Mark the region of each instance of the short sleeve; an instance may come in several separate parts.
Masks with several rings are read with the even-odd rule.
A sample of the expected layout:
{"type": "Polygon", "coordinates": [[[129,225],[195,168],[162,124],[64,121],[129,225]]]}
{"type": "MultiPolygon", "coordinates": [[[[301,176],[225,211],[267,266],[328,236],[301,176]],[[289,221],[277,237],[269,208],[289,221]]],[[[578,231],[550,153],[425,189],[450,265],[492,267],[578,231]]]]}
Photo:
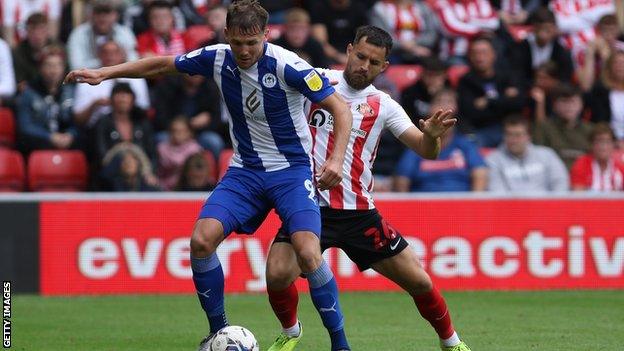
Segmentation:
{"type": "Polygon", "coordinates": [[[389,97],[384,97],[382,100],[382,107],[381,107],[384,111],[385,121],[384,119],[384,124],[387,129],[391,131],[394,136],[398,138],[402,134],[410,127],[414,125],[405,111],[401,105],[389,97]]]}
{"type": "Polygon", "coordinates": [[[487,166],[476,145],[468,140],[464,140],[463,144],[464,144],[463,148],[467,161],[469,169],[473,170],[471,169],[482,167],[487,167],[487,166]]]}
{"type": "Polygon", "coordinates": [[[395,175],[407,177],[413,179],[419,166],[419,158],[416,153],[411,150],[406,150],[401,157],[399,161],[396,166],[395,175]]]}
{"type": "Polygon", "coordinates": [[[286,64],[284,68],[284,78],[287,84],[298,91],[311,101],[317,103],[323,100],[327,97],[335,92],[335,90],[326,77],[320,74],[306,62],[302,59],[298,59],[291,64],[286,64]]]}
{"type": "Polygon", "coordinates": [[[216,54],[218,50],[219,45],[214,45],[197,49],[182,55],[177,56],[175,60],[175,66],[178,71],[183,73],[187,73],[191,75],[197,75],[197,74],[209,77],[213,75],[216,54]]]}

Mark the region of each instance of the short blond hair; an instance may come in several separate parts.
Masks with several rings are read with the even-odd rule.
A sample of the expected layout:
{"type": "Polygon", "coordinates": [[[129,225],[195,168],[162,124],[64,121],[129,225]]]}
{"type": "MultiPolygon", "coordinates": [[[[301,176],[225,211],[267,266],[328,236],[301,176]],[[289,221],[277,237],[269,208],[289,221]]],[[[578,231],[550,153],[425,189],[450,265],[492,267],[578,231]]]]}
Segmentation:
{"type": "Polygon", "coordinates": [[[306,10],[305,10],[301,8],[291,8],[293,9],[289,10],[285,16],[285,23],[310,23],[310,17],[306,10]]]}

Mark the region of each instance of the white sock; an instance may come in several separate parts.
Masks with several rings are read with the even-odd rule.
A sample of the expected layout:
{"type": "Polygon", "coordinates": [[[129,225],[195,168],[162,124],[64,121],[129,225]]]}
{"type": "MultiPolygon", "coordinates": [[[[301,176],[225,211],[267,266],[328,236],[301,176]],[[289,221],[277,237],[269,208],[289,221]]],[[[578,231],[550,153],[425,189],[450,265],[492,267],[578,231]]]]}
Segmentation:
{"type": "Polygon", "coordinates": [[[446,347],[452,347],[457,345],[461,343],[461,341],[458,335],[455,331],[452,336],[447,339],[441,339],[442,344],[446,347]]]}
{"type": "Polygon", "coordinates": [[[294,326],[287,328],[283,328],[283,333],[288,336],[292,337],[296,337],[300,335],[300,331],[301,331],[299,322],[298,319],[294,326]]]}

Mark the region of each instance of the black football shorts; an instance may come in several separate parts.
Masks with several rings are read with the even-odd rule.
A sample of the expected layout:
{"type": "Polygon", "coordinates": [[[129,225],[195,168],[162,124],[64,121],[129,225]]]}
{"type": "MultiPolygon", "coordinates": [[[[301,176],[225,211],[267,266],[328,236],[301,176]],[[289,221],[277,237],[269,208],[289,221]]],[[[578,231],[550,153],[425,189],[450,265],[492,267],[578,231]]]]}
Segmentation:
{"type": "MultiPolygon", "coordinates": [[[[398,231],[389,225],[382,217],[376,209],[368,210],[344,210],[321,207],[321,218],[322,226],[320,239],[322,251],[332,247],[341,248],[357,266],[360,272],[370,268],[373,263],[396,255],[406,248],[408,244],[398,231]]],[[[290,237],[280,228],[273,242],[283,242],[290,243],[290,237]]]]}

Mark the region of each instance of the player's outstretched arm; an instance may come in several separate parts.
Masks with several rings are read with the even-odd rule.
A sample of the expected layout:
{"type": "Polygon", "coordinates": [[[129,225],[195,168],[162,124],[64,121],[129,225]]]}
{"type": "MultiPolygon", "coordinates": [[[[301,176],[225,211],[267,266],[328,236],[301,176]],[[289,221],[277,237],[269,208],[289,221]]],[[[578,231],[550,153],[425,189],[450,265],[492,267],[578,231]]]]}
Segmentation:
{"type": "Polygon", "coordinates": [[[338,93],[335,92],[320,102],[319,105],[333,116],[334,123],[333,127],[334,137],[334,147],[330,156],[320,170],[318,185],[320,190],[326,190],[338,184],[342,179],[343,166],[346,149],[348,143],[353,120],[351,112],[347,104],[338,93]]]}
{"type": "Polygon", "coordinates": [[[399,140],[417,153],[422,157],[428,159],[436,159],[439,154],[441,146],[440,137],[449,129],[456,124],[457,119],[452,117],[454,112],[450,110],[445,111],[439,110],[426,120],[419,120],[420,130],[414,126],[409,128],[399,136],[399,140]]]}
{"type": "Polygon", "coordinates": [[[76,82],[81,83],[87,83],[91,85],[96,85],[105,80],[116,78],[150,78],[164,74],[177,72],[175,65],[175,56],[160,56],[141,59],[136,61],[128,62],[117,65],[95,69],[84,69],[74,70],[68,73],[64,80],[64,84],[72,83],[76,82]]]}

